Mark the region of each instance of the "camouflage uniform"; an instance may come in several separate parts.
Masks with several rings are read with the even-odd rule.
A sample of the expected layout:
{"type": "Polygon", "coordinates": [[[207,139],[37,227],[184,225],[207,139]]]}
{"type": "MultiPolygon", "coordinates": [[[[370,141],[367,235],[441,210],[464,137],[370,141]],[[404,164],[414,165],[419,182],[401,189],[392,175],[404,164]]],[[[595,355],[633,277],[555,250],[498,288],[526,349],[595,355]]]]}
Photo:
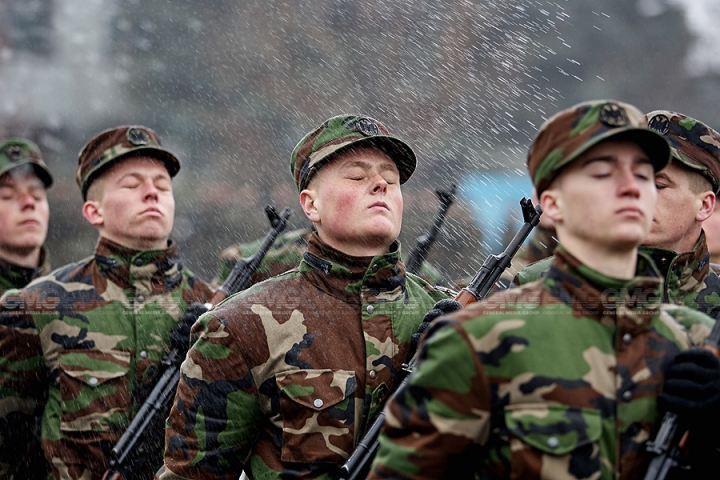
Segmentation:
{"type": "MultiPolygon", "coordinates": [[[[252,277],[251,285],[285,272],[296,267],[300,262],[307,245],[312,229],[302,228],[281,234],[276,240],[268,251],[257,270],[252,277]]],[[[238,244],[227,248],[220,254],[221,264],[218,274],[214,280],[215,283],[219,284],[226,279],[235,264],[239,259],[253,255],[259,247],[263,240],[257,240],[252,242],[238,244]]],[[[420,277],[434,285],[441,285],[445,283],[441,273],[426,260],[421,266],[420,277]]]]}
{"type": "MultiPolygon", "coordinates": [[[[628,280],[614,279],[586,266],[559,244],[550,269],[542,280],[502,292],[453,314],[437,319],[422,344],[416,369],[385,407],[386,419],[380,439],[380,447],[370,478],[471,478],[474,473],[483,478],[635,479],[641,476],[649,460],[645,447],[658,419],[656,400],[666,369],[676,353],[702,341],[713,324],[711,319],[688,308],[660,304],[662,281],[651,260],[638,253],[635,276],[628,280]]],[[[598,101],[581,104],[558,113],[542,126],[528,154],[528,166],[539,199],[564,167],[595,144],[612,137],[630,139],[646,150],[656,172],[667,165],[670,150],[660,136],[648,130],[644,116],[635,107],[617,102],[598,101]]]]}
{"type": "MultiPolygon", "coordinates": [[[[407,274],[401,259],[399,241],[392,242],[387,253],[375,256],[352,256],[326,245],[316,231],[311,236],[298,268],[257,284],[221,303],[200,318],[192,330],[196,340],[183,364],[175,402],[167,422],[165,464],[156,477],[163,480],[237,478],[244,469],[250,478],[336,478],[340,468],[396,386],[411,348],[411,339],[426,312],[446,296],[415,275],[407,274]]],[[[385,150],[398,167],[401,182],[407,181],[415,166],[415,156],[406,144],[390,136],[379,122],[365,117],[335,116],[299,142],[292,155],[291,167],[299,192],[305,189],[311,176],[337,152],[351,145],[368,144],[385,150]]]]}
{"type": "MultiPolygon", "coordinates": [[[[108,467],[109,452],[130,422],[164,368],[160,361],[169,350],[169,334],[192,302],[205,302],[211,294],[210,286],[197,279],[180,261],[175,246],[171,241],[166,249],[142,251],[128,248],[101,237],[92,256],[35,280],[22,290],[8,290],[0,303],[0,421],[3,425],[0,461],[7,461],[25,450],[27,427],[35,416],[41,416],[43,450],[56,479],[100,479],[108,467]]],[[[93,168],[104,155],[107,164],[119,160],[133,146],[125,144],[130,141],[158,143],[154,132],[143,127],[118,128],[121,139],[107,137],[116,131],[103,132],[95,146],[114,145],[101,155],[81,153],[79,171],[97,173],[93,168]]],[[[145,467],[145,477],[150,477],[161,462],[161,449],[158,445],[157,462],[145,467]]],[[[84,196],[91,182],[85,174],[77,177],[84,196]]]]}
{"type": "Polygon", "coordinates": [[[627,282],[607,277],[581,264],[567,252],[560,248],[544,280],[495,294],[491,299],[475,304],[436,323],[422,348],[420,364],[410,378],[409,387],[399,390],[386,407],[386,424],[371,478],[461,478],[461,474],[477,469],[483,478],[611,478],[640,479],[647,465],[645,442],[651,435],[657,418],[655,398],[662,382],[664,368],[675,353],[701,341],[709,332],[713,321],[687,308],[665,306],[661,313],[659,298],[662,282],[650,261],[639,255],[637,277],[627,282]],[[462,455],[477,450],[477,456],[462,455]]]}
{"type": "Polygon", "coordinates": [[[39,264],[37,268],[26,267],[14,264],[0,258],[0,295],[10,289],[18,289],[23,287],[39,276],[47,275],[51,271],[50,262],[50,257],[47,248],[43,246],[41,250],[39,264]]]}

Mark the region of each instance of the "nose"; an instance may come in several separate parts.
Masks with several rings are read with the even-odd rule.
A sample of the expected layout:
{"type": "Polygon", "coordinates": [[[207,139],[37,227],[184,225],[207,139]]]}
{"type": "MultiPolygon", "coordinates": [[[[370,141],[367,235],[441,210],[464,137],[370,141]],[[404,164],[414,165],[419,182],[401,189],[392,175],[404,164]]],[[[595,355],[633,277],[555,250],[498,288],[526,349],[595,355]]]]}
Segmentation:
{"type": "Polygon", "coordinates": [[[21,193],[20,198],[20,204],[22,210],[31,209],[35,209],[37,201],[31,192],[24,191],[26,192],[21,193]]]}
{"type": "Polygon", "coordinates": [[[631,168],[623,168],[620,176],[619,177],[619,181],[618,194],[621,196],[630,196],[636,198],[640,197],[640,187],[638,181],[634,173],[631,168]]]}
{"type": "Polygon", "coordinates": [[[149,179],[145,181],[143,192],[143,200],[148,201],[157,201],[159,197],[159,191],[152,179],[149,179]]]}
{"type": "Polygon", "coordinates": [[[383,176],[378,173],[376,173],[373,178],[372,187],[372,193],[386,193],[388,185],[388,183],[383,176]]]}

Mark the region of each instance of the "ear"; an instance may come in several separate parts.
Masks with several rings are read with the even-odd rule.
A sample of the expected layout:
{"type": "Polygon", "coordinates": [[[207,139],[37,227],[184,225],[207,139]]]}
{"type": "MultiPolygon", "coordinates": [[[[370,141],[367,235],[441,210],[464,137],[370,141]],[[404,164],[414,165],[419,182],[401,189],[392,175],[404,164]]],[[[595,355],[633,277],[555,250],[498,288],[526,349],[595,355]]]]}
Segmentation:
{"type": "Polygon", "coordinates": [[[87,222],[94,226],[100,227],[104,224],[104,220],[103,215],[98,202],[89,200],[83,204],[82,210],[83,216],[87,222]]]}
{"type": "Polygon", "coordinates": [[[300,194],[300,203],[303,210],[306,216],[309,220],[315,224],[320,222],[320,216],[318,210],[316,195],[316,191],[312,189],[304,189],[300,194]]]}
{"type": "Polygon", "coordinates": [[[713,214],[715,207],[716,199],[715,194],[711,191],[706,191],[698,196],[699,204],[699,208],[695,218],[697,222],[702,222],[706,220],[713,214]]]}
{"type": "Polygon", "coordinates": [[[561,222],[563,217],[562,213],[562,202],[561,197],[558,191],[553,189],[549,189],[542,192],[539,199],[542,210],[542,216],[551,220],[553,224],[561,222]]]}

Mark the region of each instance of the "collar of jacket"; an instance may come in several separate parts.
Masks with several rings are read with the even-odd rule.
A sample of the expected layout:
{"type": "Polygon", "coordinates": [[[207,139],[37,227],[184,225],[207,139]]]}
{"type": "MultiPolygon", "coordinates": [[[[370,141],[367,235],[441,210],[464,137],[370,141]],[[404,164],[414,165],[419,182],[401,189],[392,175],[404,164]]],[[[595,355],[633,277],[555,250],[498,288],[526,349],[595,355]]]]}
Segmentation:
{"type": "Polygon", "coordinates": [[[175,242],[168,241],[168,248],[161,250],[136,250],[123,246],[101,236],[96,247],[94,257],[100,274],[123,289],[134,288],[149,293],[159,293],[173,290],[181,283],[183,266],[177,254],[175,242]]]}
{"type": "Polygon", "coordinates": [[[704,281],[710,272],[710,254],[708,250],[705,234],[702,230],[700,236],[691,251],[680,253],[669,250],[647,246],[641,246],[639,250],[651,258],[663,276],[665,285],[663,295],[666,302],[671,303],[679,303],[683,297],[702,288],[704,281]]]}
{"type": "Polygon", "coordinates": [[[42,246],[41,248],[38,267],[34,268],[21,266],[11,263],[0,257],[0,293],[12,288],[20,289],[24,287],[33,280],[41,276],[47,275],[50,271],[50,266],[49,253],[46,247],[42,246]]]}
{"type": "Polygon", "coordinates": [[[554,228],[549,228],[538,225],[535,229],[531,238],[527,252],[527,258],[529,264],[551,256],[558,244],[556,237],[556,232],[554,228]]]}
{"type": "Polygon", "coordinates": [[[647,325],[660,308],[663,281],[656,268],[648,257],[639,252],[635,277],[627,281],[607,276],[583,264],[559,244],[552,263],[543,282],[546,288],[557,297],[582,315],[599,319],[606,317],[629,317],[635,325],[647,325]]]}
{"type": "Polygon", "coordinates": [[[377,256],[357,257],[348,255],[337,250],[321,241],[317,232],[313,232],[309,239],[307,249],[300,264],[299,269],[306,279],[321,291],[347,303],[360,304],[375,297],[397,294],[407,296],[405,268],[400,257],[400,242],[394,241],[388,253],[377,256]]]}

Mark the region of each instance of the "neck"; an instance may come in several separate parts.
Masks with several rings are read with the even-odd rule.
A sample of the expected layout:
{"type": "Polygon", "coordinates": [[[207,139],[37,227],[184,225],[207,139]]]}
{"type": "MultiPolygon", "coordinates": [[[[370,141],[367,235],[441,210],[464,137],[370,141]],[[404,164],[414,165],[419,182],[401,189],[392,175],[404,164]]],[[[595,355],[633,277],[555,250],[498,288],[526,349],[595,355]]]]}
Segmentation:
{"type": "Polygon", "coordinates": [[[701,230],[701,225],[697,225],[697,228],[692,228],[681,238],[671,242],[660,242],[649,244],[645,244],[651,247],[660,248],[672,251],[679,254],[692,251],[694,248],[700,236],[701,230]]]}
{"type": "Polygon", "coordinates": [[[10,263],[24,267],[34,268],[38,268],[40,256],[41,247],[37,247],[30,249],[13,249],[0,246],[0,257],[10,263]]]}
{"type": "Polygon", "coordinates": [[[319,231],[318,230],[318,235],[323,242],[336,250],[353,257],[372,257],[388,253],[391,243],[387,244],[383,242],[374,243],[369,240],[365,242],[357,242],[353,243],[347,242],[339,242],[328,238],[319,231]]]}
{"type": "Polygon", "coordinates": [[[630,248],[609,248],[605,245],[600,246],[591,244],[586,241],[578,241],[574,238],[566,239],[560,238],[560,242],[563,247],[585,265],[600,273],[610,277],[621,279],[630,279],[635,276],[637,260],[637,246],[630,248]]]}
{"type": "Polygon", "coordinates": [[[113,236],[105,235],[100,231],[100,236],[106,238],[111,241],[126,248],[140,251],[163,250],[167,249],[169,244],[168,239],[155,239],[133,238],[130,242],[126,239],[113,238],[113,236]]]}

